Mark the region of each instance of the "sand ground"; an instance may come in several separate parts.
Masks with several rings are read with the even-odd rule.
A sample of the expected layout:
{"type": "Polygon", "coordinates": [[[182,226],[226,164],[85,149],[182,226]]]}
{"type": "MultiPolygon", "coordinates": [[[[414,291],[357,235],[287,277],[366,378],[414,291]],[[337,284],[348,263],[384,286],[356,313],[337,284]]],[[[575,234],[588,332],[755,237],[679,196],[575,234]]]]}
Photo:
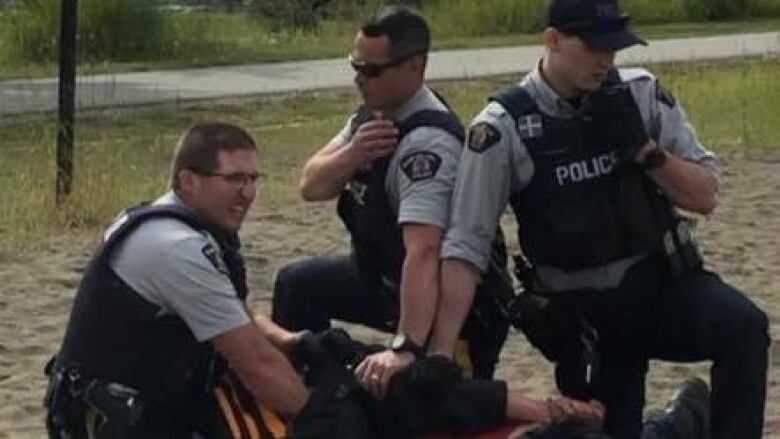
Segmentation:
{"type": "MultiPolygon", "coordinates": [[[[43,365],[59,343],[80,276],[94,246],[96,235],[64,233],[38,250],[20,253],[0,249],[0,438],[38,438],[44,436],[41,403],[44,388],[43,365]]],[[[699,221],[697,236],[702,244],[708,266],[716,270],[729,282],[741,288],[771,316],[774,345],[769,375],[765,438],[780,438],[780,282],[780,155],[759,158],[727,158],[722,161],[721,205],[713,216],[699,221]]],[[[253,306],[259,311],[269,311],[270,288],[274,273],[284,262],[296,257],[347,251],[347,241],[330,203],[316,205],[292,204],[272,213],[263,209],[261,195],[242,232],[253,294],[253,306]]],[[[512,333],[504,350],[498,375],[516,385],[540,394],[552,391],[551,366],[526,343],[522,335],[512,333]]],[[[654,362],[648,378],[648,407],[660,407],[680,380],[691,375],[707,376],[707,364],[682,365],[654,362]]],[[[376,338],[377,334],[355,327],[350,327],[356,336],[366,339],[376,338]]]]}

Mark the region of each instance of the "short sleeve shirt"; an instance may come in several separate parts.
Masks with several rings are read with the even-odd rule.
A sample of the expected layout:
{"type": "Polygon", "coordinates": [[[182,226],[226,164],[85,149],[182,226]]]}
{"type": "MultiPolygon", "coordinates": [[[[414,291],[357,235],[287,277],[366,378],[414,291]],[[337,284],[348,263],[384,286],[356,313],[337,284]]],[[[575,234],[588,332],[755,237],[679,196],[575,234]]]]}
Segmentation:
{"type": "MultiPolygon", "coordinates": [[[[184,320],[198,341],[206,341],[237,327],[251,322],[244,306],[224,269],[224,262],[213,258],[221,258],[221,251],[215,239],[205,231],[196,230],[181,221],[170,218],[154,218],[146,221],[130,234],[115,250],[111,260],[111,268],[125,283],[146,300],[160,307],[160,314],[175,314],[184,320]]],[[[155,204],[184,204],[171,192],[156,200],[155,204]]]]}
{"type": "MultiPolygon", "coordinates": [[[[385,182],[385,189],[392,208],[397,214],[399,224],[416,223],[436,226],[442,229],[447,228],[451,196],[462,146],[459,140],[448,132],[436,127],[419,127],[407,134],[398,144],[388,166],[385,182]],[[426,172],[419,173],[415,170],[414,163],[423,160],[427,163],[426,172]]],[[[413,97],[399,108],[392,116],[395,121],[402,122],[415,113],[422,110],[449,111],[430,89],[423,86],[413,97]]],[[[350,128],[352,117],[337,135],[336,139],[343,147],[347,147],[352,135],[350,128]]]]}
{"type": "MultiPolygon", "coordinates": [[[[484,271],[488,264],[491,240],[500,215],[504,212],[511,194],[522,191],[530,182],[534,174],[534,164],[517,130],[515,121],[500,104],[491,101],[473,120],[468,136],[474,135],[474,126],[481,125],[491,134],[489,146],[477,152],[465,147],[461,157],[453,197],[450,224],[442,247],[442,257],[464,260],[484,271]]],[[[621,79],[629,84],[649,134],[660,146],[678,157],[701,164],[717,173],[717,165],[715,155],[703,147],[680,104],[660,86],[652,74],[642,69],[620,69],[621,79]]],[[[628,269],[644,255],[639,255],[600,266],[577,271],[564,271],[554,267],[536,267],[541,289],[560,290],[589,288],[602,289],[617,286],[628,269]]],[[[525,77],[520,84],[535,100],[540,111],[553,117],[568,118],[576,116],[579,110],[557,95],[544,79],[538,67],[525,77]]]]}

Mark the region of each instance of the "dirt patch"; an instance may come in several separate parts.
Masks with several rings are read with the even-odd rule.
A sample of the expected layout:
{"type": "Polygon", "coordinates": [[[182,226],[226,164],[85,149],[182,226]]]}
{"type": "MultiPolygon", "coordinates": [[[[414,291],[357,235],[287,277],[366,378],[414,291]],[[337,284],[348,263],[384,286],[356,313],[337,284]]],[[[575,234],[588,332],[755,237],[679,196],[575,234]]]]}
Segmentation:
{"type": "MultiPolygon", "coordinates": [[[[44,387],[42,367],[60,341],[78,280],[95,242],[95,236],[83,234],[76,236],[64,234],[46,248],[22,254],[0,251],[0,396],[0,438],[35,438],[44,436],[41,403],[44,387]]],[[[721,205],[712,217],[699,221],[698,233],[708,265],[720,273],[726,280],[744,290],[771,316],[774,343],[768,383],[766,437],[780,438],[780,250],[780,163],[775,156],[762,160],[725,159],[722,168],[721,205]]],[[[267,312],[273,274],[285,262],[297,257],[347,251],[347,241],[342,227],[336,218],[331,203],[307,205],[301,203],[289,206],[277,212],[254,211],[242,232],[255,308],[267,312]]],[[[516,385],[540,394],[552,391],[551,368],[518,334],[512,334],[503,352],[498,375],[516,385]]],[[[707,377],[707,364],[681,365],[657,362],[652,365],[648,380],[648,407],[661,406],[680,380],[691,375],[707,377]]],[[[350,327],[357,337],[376,340],[377,334],[357,327],[350,327]]]]}

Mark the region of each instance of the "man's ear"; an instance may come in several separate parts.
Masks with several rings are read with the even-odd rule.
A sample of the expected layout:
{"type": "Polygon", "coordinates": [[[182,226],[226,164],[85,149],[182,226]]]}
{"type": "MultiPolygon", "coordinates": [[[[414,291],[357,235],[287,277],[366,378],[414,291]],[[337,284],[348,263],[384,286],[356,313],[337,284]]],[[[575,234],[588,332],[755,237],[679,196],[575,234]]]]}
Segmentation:
{"type": "Polygon", "coordinates": [[[542,36],[543,40],[543,44],[552,52],[556,52],[559,51],[560,45],[560,41],[562,36],[560,32],[556,29],[552,27],[547,27],[543,32],[542,36]]]}
{"type": "Polygon", "coordinates": [[[425,58],[422,54],[412,57],[409,63],[410,68],[413,72],[418,73],[422,76],[424,74],[425,64],[425,58]]]}
{"type": "Polygon", "coordinates": [[[187,169],[183,169],[179,171],[177,176],[178,186],[178,190],[183,193],[188,194],[192,193],[197,190],[200,182],[196,174],[191,170],[187,169]]]}

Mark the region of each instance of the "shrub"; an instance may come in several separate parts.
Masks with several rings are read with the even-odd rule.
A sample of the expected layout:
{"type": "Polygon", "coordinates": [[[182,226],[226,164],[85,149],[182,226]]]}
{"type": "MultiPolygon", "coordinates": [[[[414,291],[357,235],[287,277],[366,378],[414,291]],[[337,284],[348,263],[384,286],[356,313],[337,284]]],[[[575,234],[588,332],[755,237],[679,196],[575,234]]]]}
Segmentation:
{"type": "Polygon", "coordinates": [[[79,27],[80,47],[87,59],[118,60],[153,59],[163,57],[171,52],[175,38],[172,24],[168,16],[156,8],[154,0],[81,0],[80,5],[80,16],[81,22],[79,27]]]}
{"type": "Polygon", "coordinates": [[[250,11],[257,16],[266,22],[272,30],[278,31],[284,28],[304,29],[308,30],[316,28],[323,17],[324,19],[324,6],[328,2],[321,0],[251,0],[250,5],[250,11]]]}
{"type": "Polygon", "coordinates": [[[739,18],[749,15],[751,2],[750,0],[683,0],[683,7],[687,18],[693,21],[700,21],[719,20],[739,18]]]}
{"type": "Polygon", "coordinates": [[[665,23],[677,21],[684,21],[686,16],[682,6],[680,0],[622,0],[620,3],[622,9],[629,13],[632,18],[632,23],[665,23]]]}
{"type": "Polygon", "coordinates": [[[428,17],[436,36],[475,36],[505,34],[515,32],[533,32],[541,29],[544,9],[547,0],[483,0],[478,2],[471,0],[439,0],[423,6],[423,12],[428,17]]]}
{"type": "MultiPolygon", "coordinates": [[[[159,58],[168,54],[173,47],[174,35],[173,28],[167,16],[156,8],[153,0],[81,0],[79,4],[78,43],[78,58],[88,60],[111,60],[150,59],[159,58]]],[[[40,62],[57,60],[60,22],[60,0],[23,0],[18,8],[10,12],[12,19],[8,20],[7,39],[7,51],[11,58],[40,62]]]]}

